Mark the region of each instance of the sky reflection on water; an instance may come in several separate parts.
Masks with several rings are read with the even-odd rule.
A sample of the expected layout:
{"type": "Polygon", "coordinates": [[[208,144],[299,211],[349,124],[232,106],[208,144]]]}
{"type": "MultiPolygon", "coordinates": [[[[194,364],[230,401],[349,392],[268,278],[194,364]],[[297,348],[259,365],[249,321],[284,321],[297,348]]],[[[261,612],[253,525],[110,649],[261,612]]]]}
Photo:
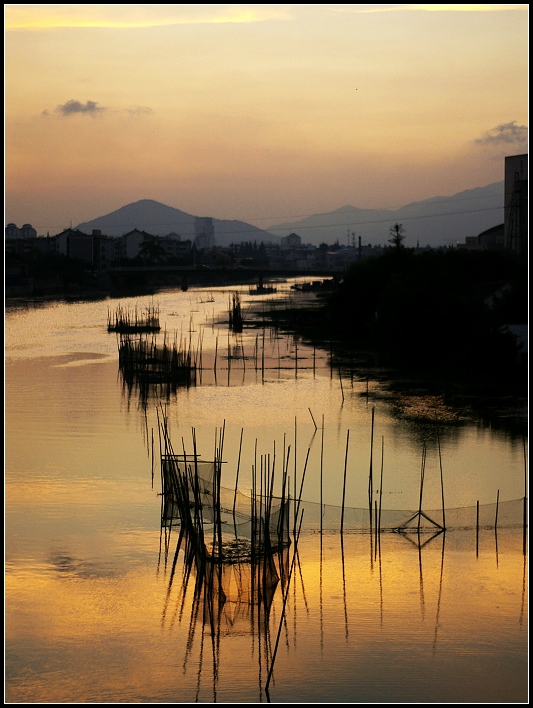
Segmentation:
{"type": "MultiPolygon", "coordinates": [[[[65,303],[6,312],[5,414],[6,701],[11,702],[252,702],[265,701],[266,658],[275,641],[282,610],[281,588],[276,589],[268,623],[270,649],[264,635],[252,634],[250,607],[225,607],[215,656],[209,628],[193,615],[190,590],[183,601],[181,555],[169,593],[169,576],[176,539],[174,531],[167,560],[161,550],[158,455],[156,396],[143,409],[134,391],[129,399],[118,374],[116,337],[105,332],[109,302],[65,303]]],[[[338,534],[303,532],[270,693],[272,702],[524,702],[527,697],[527,572],[521,529],[482,530],[478,542],[473,528],[448,534],[436,537],[421,550],[398,534],[383,534],[379,555],[368,534],[345,533],[342,548],[338,534]]],[[[259,333],[246,331],[235,358],[227,372],[227,325],[211,323],[224,319],[228,290],[162,294],[158,299],[165,322],[197,337],[202,330],[206,367],[201,384],[178,392],[166,402],[173,438],[190,448],[193,427],[204,460],[213,455],[215,431],[226,425],[224,483],[233,487],[242,432],[240,489],[249,494],[254,453],[281,455],[291,447],[290,476],[299,482],[309,452],[303,499],[341,504],[346,433],[351,430],[346,495],[348,506],[366,505],[372,408],[375,412],[374,463],[378,472],[384,453],[383,506],[389,509],[418,508],[422,444],[428,448],[423,508],[439,508],[441,495],[437,441],[433,426],[417,424],[418,409],[434,405],[425,399],[403,397],[401,415],[391,413],[391,402],[377,394],[381,384],[359,380],[339,382],[327,366],[326,355],[298,346],[309,367],[294,370],[294,341],[267,339],[273,366],[286,348],[287,368],[262,371],[253,354],[259,333]],[[324,461],[321,488],[320,459],[322,415],[324,419],[324,461]],[[212,366],[216,345],[220,356],[216,379],[212,366]]],[[[485,504],[518,499],[524,495],[524,452],[522,440],[474,423],[460,411],[448,411],[459,420],[446,421],[441,405],[441,446],[447,506],[485,504]]]]}

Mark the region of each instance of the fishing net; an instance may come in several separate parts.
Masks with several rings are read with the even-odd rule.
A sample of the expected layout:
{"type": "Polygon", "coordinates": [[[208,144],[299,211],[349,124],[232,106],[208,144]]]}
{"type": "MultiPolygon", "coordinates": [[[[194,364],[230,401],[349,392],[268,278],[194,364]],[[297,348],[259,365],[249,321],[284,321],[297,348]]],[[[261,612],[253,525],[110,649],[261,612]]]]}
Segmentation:
{"type": "MultiPolygon", "coordinates": [[[[293,499],[283,499],[261,495],[250,496],[221,485],[218,492],[220,508],[220,522],[223,533],[233,534],[236,539],[252,539],[252,519],[259,519],[259,523],[267,526],[274,548],[280,541],[288,544],[290,532],[296,529],[298,511],[303,512],[302,530],[319,531],[339,531],[356,532],[368,532],[378,527],[382,532],[414,529],[423,533],[432,533],[443,528],[447,530],[481,528],[521,528],[526,522],[527,508],[523,499],[453,508],[437,509],[406,509],[400,510],[345,507],[306,501],[297,502],[293,499]]],[[[213,497],[215,463],[163,455],[162,461],[164,497],[165,505],[163,515],[164,523],[179,519],[179,507],[168,482],[176,472],[182,476],[187,470],[189,479],[196,479],[200,496],[204,523],[215,524],[213,497]]],[[[238,557],[238,544],[235,542],[235,553],[238,557]]],[[[194,504],[193,491],[189,502],[194,504]]]]}
{"type": "Polygon", "coordinates": [[[222,543],[224,557],[227,562],[233,560],[237,561],[259,552],[271,552],[290,543],[289,510],[289,500],[262,494],[248,496],[240,492],[216,484],[217,463],[168,454],[161,457],[163,493],[163,504],[162,523],[167,526],[177,520],[187,523],[189,528],[198,531],[201,527],[202,541],[210,555],[217,553],[217,546],[222,543]]]}

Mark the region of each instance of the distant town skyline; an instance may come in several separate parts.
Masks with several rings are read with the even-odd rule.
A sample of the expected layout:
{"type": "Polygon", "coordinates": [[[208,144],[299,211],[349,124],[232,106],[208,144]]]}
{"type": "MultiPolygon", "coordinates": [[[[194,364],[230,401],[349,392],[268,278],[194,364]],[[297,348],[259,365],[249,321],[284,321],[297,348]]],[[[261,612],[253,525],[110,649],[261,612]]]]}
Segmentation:
{"type": "Polygon", "coordinates": [[[152,199],[197,216],[241,220],[262,228],[351,205],[361,208],[399,208],[409,203],[503,181],[503,157],[528,152],[528,5],[5,5],[5,223],[32,224],[39,234],[56,233],[141,199],[152,199]]]}

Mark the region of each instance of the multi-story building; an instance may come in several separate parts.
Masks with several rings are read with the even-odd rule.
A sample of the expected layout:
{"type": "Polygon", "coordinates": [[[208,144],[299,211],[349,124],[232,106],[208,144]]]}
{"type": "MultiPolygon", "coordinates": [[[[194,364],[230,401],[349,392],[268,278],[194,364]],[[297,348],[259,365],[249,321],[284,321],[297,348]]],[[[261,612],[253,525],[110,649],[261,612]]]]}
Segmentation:
{"type": "Polygon", "coordinates": [[[171,233],[163,237],[158,237],[157,241],[163,248],[167,258],[182,258],[186,257],[190,254],[192,245],[191,241],[189,240],[182,241],[179,235],[174,233],[171,233]]]}
{"type": "Polygon", "coordinates": [[[55,237],[57,253],[79,260],[94,269],[104,270],[120,262],[121,239],[112,237],[102,234],[100,230],[93,229],[91,235],[83,232],[68,228],[55,237]]]}
{"type": "Polygon", "coordinates": [[[280,238],[280,247],[283,249],[300,248],[301,244],[301,238],[297,233],[292,233],[287,236],[280,238]]]}
{"type": "Polygon", "coordinates": [[[528,252],[528,154],[506,156],[505,163],[504,198],[504,232],[505,248],[526,257],[528,252]]]}
{"type": "Polygon", "coordinates": [[[9,223],[5,228],[5,240],[18,239],[24,239],[37,238],[37,233],[35,229],[29,224],[25,224],[19,228],[13,223],[9,223]]]}
{"type": "Polygon", "coordinates": [[[133,229],[133,230],[125,234],[121,238],[122,245],[121,254],[122,258],[127,259],[133,259],[139,256],[141,252],[141,246],[146,241],[154,241],[154,236],[138,229],[133,229]]]}
{"type": "Polygon", "coordinates": [[[194,223],[194,245],[199,250],[208,250],[215,247],[215,238],[213,221],[211,217],[196,217],[194,223]]]}

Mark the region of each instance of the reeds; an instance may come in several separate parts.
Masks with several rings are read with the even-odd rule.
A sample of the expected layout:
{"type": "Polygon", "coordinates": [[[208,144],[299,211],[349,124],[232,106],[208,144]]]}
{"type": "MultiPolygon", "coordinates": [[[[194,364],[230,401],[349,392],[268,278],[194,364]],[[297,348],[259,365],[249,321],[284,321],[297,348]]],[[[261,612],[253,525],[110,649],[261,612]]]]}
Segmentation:
{"type": "Polygon", "coordinates": [[[136,334],[152,332],[159,332],[161,328],[159,318],[159,307],[152,305],[146,307],[140,310],[136,306],[133,310],[125,308],[119,304],[113,313],[108,310],[108,318],[107,331],[122,334],[136,334]]]}
{"type": "Polygon", "coordinates": [[[242,311],[239,294],[234,292],[232,296],[232,301],[229,312],[229,324],[230,328],[234,333],[238,333],[242,332],[243,328],[243,318],[242,311]]]}
{"type": "Polygon", "coordinates": [[[142,336],[136,337],[126,334],[121,334],[119,342],[119,369],[126,384],[130,387],[134,385],[139,386],[141,390],[155,384],[164,384],[172,386],[175,391],[178,386],[188,387],[196,383],[197,361],[199,353],[193,351],[190,343],[182,340],[178,341],[176,336],[170,343],[165,332],[162,345],[158,345],[155,337],[142,336]]]}

